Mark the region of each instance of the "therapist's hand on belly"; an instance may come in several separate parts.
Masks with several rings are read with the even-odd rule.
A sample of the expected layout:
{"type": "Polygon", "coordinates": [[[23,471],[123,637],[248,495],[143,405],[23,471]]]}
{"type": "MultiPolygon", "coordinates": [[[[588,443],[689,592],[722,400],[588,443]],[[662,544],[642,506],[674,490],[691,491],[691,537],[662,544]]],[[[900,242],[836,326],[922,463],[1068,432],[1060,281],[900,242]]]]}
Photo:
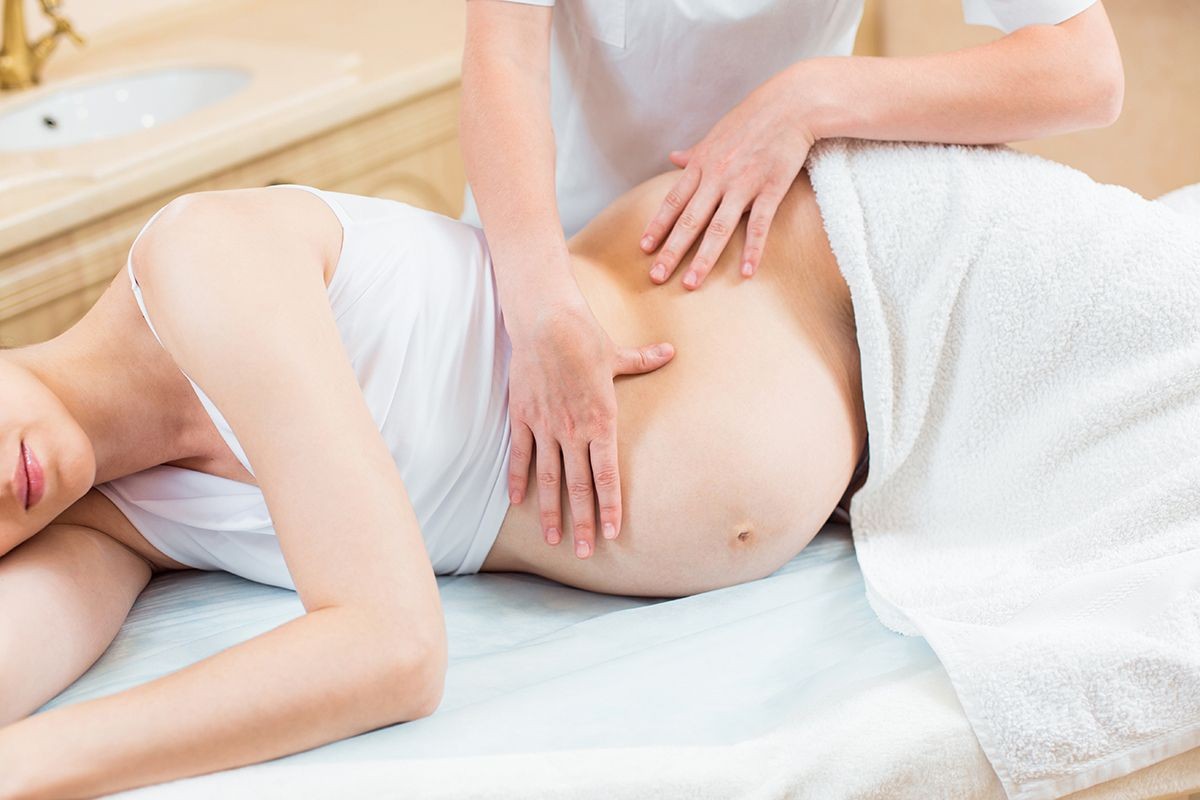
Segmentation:
{"type": "Polygon", "coordinates": [[[675,353],[668,343],[637,348],[616,346],[579,295],[579,303],[556,307],[537,315],[525,328],[512,332],[513,348],[509,371],[510,420],[512,427],[509,474],[510,499],[515,505],[523,501],[528,484],[531,461],[536,452],[536,479],[541,527],[548,544],[556,545],[562,540],[561,486],[565,484],[570,507],[575,556],[586,558],[595,552],[596,510],[598,506],[602,533],[605,539],[615,539],[620,529],[622,510],[617,454],[617,403],[613,380],[615,376],[650,372],[666,364],[675,353]]]}
{"type": "Polygon", "coordinates": [[[993,3],[1007,8],[1006,19],[1014,30],[996,41],[952,52],[910,57],[819,57],[800,60],[769,79],[723,117],[700,142],[670,158],[684,170],[644,232],[641,248],[648,253],[661,249],[651,268],[651,279],[662,284],[681,266],[691,246],[700,241],[695,255],[683,272],[683,286],[697,289],[713,267],[744,212],[750,210],[748,234],[739,263],[744,276],[755,274],[776,208],[803,165],[815,139],[837,137],[961,144],[996,144],[1109,125],[1120,113],[1125,81],[1119,51],[1103,4],[1076,2],[993,3]],[[1055,24],[1039,24],[1039,19],[1059,19],[1055,24]],[[1078,12],[1062,20],[1063,10],[1078,12]]]}
{"type": "Polygon", "coordinates": [[[703,139],[687,150],[670,153],[671,161],[684,170],[644,232],[640,245],[648,254],[662,247],[651,268],[651,280],[664,284],[682,263],[690,248],[699,240],[699,247],[683,275],[682,284],[689,289],[698,288],[715,265],[746,210],[750,212],[746,238],[740,262],[742,276],[751,277],[760,264],[771,224],[779,205],[804,164],[815,137],[802,120],[796,119],[796,101],[791,94],[785,75],[767,81],[721,119],[703,139]]]}
{"type": "Polygon", "coordinates": [[[554,140],[549,117],[549,45],[551,8],[525,4],[476,0],[467,4],[467,41],[464,49],[461,123],[464,158],[490,248],[505,325],[513,345],[508,377],[512,435],[508,481],[512,504],[524,502],[535,455],[539,517],[544,539],[554,546],[564,539],[560,487],[567,487],[575,555],[586,559],[595,552],[597,507],[602,535],[614,539],[621,529],[622,499],[618,464],[614,375],[649,372],[669,362],[674,352],[668,344],[618,348],[595,319],[572,274],[572,264],[557,211],[554,187],[554,140]]]}

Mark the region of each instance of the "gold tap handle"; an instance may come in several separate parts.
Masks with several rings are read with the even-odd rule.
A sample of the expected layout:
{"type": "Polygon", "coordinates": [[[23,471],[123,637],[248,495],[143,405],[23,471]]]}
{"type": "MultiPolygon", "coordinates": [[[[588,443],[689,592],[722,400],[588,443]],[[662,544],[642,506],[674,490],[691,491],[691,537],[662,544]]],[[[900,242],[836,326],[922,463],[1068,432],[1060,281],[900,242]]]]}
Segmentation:
{"type": "Polygon", "coordinates": [[[74,28],[71,22],[60,12],[61,0],[40,0],[45,15],[54,22],[54,34],[64,34],[77,45],[83,46],[86,41],[74,28]]]}
{"type": "Polygon", "coordinates": [[[72,24],[67,18],[61,16],[57,16],[52,19],[54,19],[56,31],[65,35],[73,41],[76,45],[81,46],[86,45],[86,39],[75,30],[72,24]]]}

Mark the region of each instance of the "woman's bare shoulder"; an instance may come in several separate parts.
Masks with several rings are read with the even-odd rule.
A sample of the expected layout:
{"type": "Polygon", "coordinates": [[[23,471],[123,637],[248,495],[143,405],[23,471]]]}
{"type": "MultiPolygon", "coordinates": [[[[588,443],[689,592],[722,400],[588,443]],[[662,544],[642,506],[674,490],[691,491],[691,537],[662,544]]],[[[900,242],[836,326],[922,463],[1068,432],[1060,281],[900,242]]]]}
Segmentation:
{"type": "Polygon", "coordinates": [[[272,188],[250,188],[192,193],[174,198],[144,231],[131,251],[135,277],[143,284],[164,269],[190,263],[208,275],[219,276],[234,265],[229,259],[187,258],[197,244],[204,244],[206,253],[214,242],[240,243],[248,247],[260,242],[272,242],[275,247],[305,248],[317,258],[290,262],[303,265],[320,264],[325,266],[325,282],[329,283],[340,249],[342,234],[338,219],[327,205],[307,191],[272,188]]]}

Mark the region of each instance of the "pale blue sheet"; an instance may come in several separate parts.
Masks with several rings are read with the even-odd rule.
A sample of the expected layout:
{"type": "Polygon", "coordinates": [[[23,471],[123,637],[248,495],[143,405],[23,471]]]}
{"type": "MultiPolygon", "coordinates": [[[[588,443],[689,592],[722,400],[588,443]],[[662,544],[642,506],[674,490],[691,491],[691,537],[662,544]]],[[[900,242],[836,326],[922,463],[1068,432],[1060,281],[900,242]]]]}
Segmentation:
{"type": "MultiPolygon", "coordinates": [[[[925,671],[941,669],[925,641],[892,634],[879,623],[868,606],[847,529],[833,525],[785,567],[764,580],[692,597],[667,601],[599,595],[565,587],[528,575],[499,574],[439,578],[449,635],[450,663],[444,700],[438,712],[428,719],[388,728],[291,757],[290,762],[347,764],[362,760],[469,756],[619,746],[722,745],[746,740],[862,690],[925,671]]],[[[97,664],[47,707],[74,702],[121,690],[180,668],[300,615],[303,609],[294,593],[220,573],[188,572],[157,578],[140,598],[120,634],[97,664]]]]}

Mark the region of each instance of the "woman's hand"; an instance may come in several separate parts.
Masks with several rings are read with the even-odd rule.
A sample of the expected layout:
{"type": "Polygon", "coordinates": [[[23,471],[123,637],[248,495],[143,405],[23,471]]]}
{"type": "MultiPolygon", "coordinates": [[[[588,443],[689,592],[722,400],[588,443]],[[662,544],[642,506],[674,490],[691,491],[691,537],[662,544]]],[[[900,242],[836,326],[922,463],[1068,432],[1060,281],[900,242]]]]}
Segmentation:
{"type": "Polygon", "coordinates": [[[715,265],[746,210],[750,210],[749,225],[741,260],[741,275],[751,277],[760,264],[770,226],[779,205],[804,164],[815,137],[800,115],[792,71],[788,70],[770,79],[721,119],[703,139],[689,149],[670,153],[671,161],[684,170],[644,232],[640,245],[648,254],[663,246],[651,269],[650,278],[660,285],[668,280],[701,233],[704,237],[682,280],[686,289],[698,288],[715,265]]]}
{"type": "Polygon", "coordinates": [[[576,288],[570,302],[547,309],[514,333],[509,375],[510,414],[512,433],[509,474],[510,501],[519,505],[526,495],[531,459],[536,451],[536,479],[542,532],[547,544],[556,545],[563,539],[560,488],[565,480],[571,513],[575,554],[585,559],[595,551],[596,513],[597,505],[604,538],[614,540],[620,531],[622,510],[616,434],[617,408],[613,378],[618,375],[646,373],[660,368],[674,356],[673,347],[664,343],[637,348],[616,346],[602,328],[576,288]]]}

